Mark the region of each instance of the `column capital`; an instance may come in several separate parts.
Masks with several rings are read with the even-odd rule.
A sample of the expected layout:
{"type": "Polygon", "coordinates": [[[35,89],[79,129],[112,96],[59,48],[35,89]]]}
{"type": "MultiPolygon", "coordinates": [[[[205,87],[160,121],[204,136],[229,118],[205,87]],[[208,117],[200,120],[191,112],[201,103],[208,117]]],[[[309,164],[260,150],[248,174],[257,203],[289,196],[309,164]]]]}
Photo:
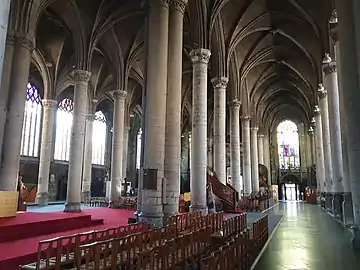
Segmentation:
{"type": "Polygon", "coordinates": [[[88,83],[90,79],[91,75],[92,74],[88,71],[84,70],[79,70],[79,69],[74,71],[74,79],[75,81],[79,81],[88,83]]]}
{"type": "Polygon", "coordinates": [[[116,90],[112,92],[112,95],[114,99],[119,100],[125,100],[127,96],[127,91],[120,90],[116,90]]]}
{"type": "Polygon", "coordinates": [[[254,132],[258,132],[259,128],[257,127],[251,127],[251,130],[254,132]]]}
{"type": "Polygon", "coordinates": [[[182,13],[184,13],[186,8],[186,6],[188,2],[188,0],[168,0],[169,2],[170,9],[171,8],[175,9],[181,12],[182,13]]]}
{"type": "Polygon", "coordinates": [[[208,63],[210,59],[211,54],[210,50],[201,48],[199,49],[195,49],[190,52],[190,54],[191,60],[193,64],[197,63],[201,63],[208,64],[208,63]]]}
{"type": "Polygon", "coordinates": [[[15,41],[15,37],[12,35],[8,34],[6,38],[6,44],[10,45],[14,45],[15,41]]]}
{"type": "Polygon", "coordinates": [[[15,43],[16,43],[22,47],[30,51],[33,51],[35,46],[34,47],[34,42],[32,41],[28,38],[22,35],[15,35],[13,38],[15,43]]]}
{"type": "Polygon", "coordinates": [[[241,120],[246,121],[250,121],[251,117],[247,115],[244,115],[240,117],[241,120]]]}
{"type": "Polygon", "coordinates": [[[211,81],[213,85],[213,88],[216,89],[225,89],[227,87],[229,80],[227,77],[216,77],[211,80],[211,81]]]}
{"type": "Polygon", "coordinates": [[[309,128],[308,132],[310,136],[313,136],[314,135],[314,131],[312,127],[309,127],[309,128]]]}
{"type": "Polygon", "coordinates": [[[230,102],[229,103],[229,104],[231,108],[240,109],[241,103],[241,102],[235,99],[236,100],[234,100],[230,102]]]}
{"type": "Polygon", "coordinates": [[[56,108],[58,104],[58,102],[56,100],[46,99],[44,99],[41,101],[44,108],[51,108],[49,109],[56,108]]]}
{"type": "Polygon", "coordinates": [[[124,130],[125,132],[129,132],[131,129],[131,127],[130,126],[126,126],[125,128],[124,126],[124,130]]]}
{"type": "Polygon", "coordinates": [[[263,139],[264,138],[264,134],[258,134],[258,138],[261,139],[263,139]]]}
{"type": "Polygon", "coordinates": [[[326,76],[327,76],[337,71],[336,64],[335,62],[331,62],[329,63],[325,63],[322,65],[322,69],[325,75],[326,76]]]}
{"type": "Polygon", "coordinates": [[[317,92],[318,94],[319,99],[322,99],[326,97],[327,96],[327,92],[324,87],[323,84],[319,84],[317,92]]]}

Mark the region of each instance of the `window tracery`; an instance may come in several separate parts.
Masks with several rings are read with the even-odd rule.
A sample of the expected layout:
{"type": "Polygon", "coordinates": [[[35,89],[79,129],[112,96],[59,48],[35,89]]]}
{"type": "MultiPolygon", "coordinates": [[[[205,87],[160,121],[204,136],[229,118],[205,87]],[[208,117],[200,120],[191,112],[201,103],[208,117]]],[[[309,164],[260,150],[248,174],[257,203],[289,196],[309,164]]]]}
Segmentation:
{"type": "Polygon", "coordinates": [[[289,120],[285,120],[278,125],[277,131],[278,147],[279,161],[280,169],[296,169],[300,167],[299,144],[299,140],[298,129],[295,123],[289,120]]]}
{"type": "Polygon", "coordinates": [[[56,132],[55,143],[54,160],[68,161],[69,160],[71,132],[73,120],[73,101],[67,98],[65,98],[59,103],[57,111],[56,120],[56,132]]]}
{"type": "Polygon", "coordinates": [[[41,98],[38,90],[33,84],[29,83],[27,85],[25,107],[23,125],[22,131],[21,150],[21,155],[26,156],[35,157],[39,156],[40,135],[41,129],[42,107],[41,98]]]}
{"type": "Polygon", "coordinates": [[[107,121],[105,115],[100,111],[99,111],[95,113],[95,115],[93,124],[92,141],[92,164],[101,165],[105,165],[105,157],[107,138],[107,121]]]}

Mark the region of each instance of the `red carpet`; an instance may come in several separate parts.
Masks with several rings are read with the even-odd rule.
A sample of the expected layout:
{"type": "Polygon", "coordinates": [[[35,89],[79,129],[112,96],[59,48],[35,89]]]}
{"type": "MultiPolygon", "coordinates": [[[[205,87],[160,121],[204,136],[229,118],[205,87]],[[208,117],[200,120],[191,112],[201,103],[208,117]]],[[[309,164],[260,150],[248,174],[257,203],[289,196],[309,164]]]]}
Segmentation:
{"type": "MultiPolygon", "coordinates": [[[[112,227],[116,227],[126,225],[129,217],[134,217],[134,210],[115,209],[103,208],[94,208],[92,209],[88,209],[79,214],[73,214],[60,212],[40,213],[39,214],[53,217],[52,220],[52,226],[60,222],[64,224],[59,217],[66,218],[72,214],[72,218],[82,216],[91,216],[92,220],[103,220],[104,225],[99,225],[95,224],[90,227],[89,226],[75,229],[75,228],[59,231],[49,234],[44,234],[33,237],[13,241],[1,242],[0,245],[0,270],[16,270],[20,264],[26,264],[36,260],[37,249],[37,245],[39,241],[65,235],[69,235],[92,230],[99,230],[112,227]],[[57,215],[57,219],[53,218],[57,215]]],[[[25,215],[23,221],[27,220],[29,225],[32,226],[31,219],[25,215]]],[[[0,235],[3,228],[0,224],[0,235]]],[[[17,215],[19,217],[25,213],[17,215]]],[[[24,230],[29,230],[26,226],[24,230]]],[[[29,214],[38,214],[36,213],[26,213],[29,214]]],[[[16,222],[12,224],[16,226],[16,222]]],[[[49,218],[45,219],[49,221],[49,218]]]]}

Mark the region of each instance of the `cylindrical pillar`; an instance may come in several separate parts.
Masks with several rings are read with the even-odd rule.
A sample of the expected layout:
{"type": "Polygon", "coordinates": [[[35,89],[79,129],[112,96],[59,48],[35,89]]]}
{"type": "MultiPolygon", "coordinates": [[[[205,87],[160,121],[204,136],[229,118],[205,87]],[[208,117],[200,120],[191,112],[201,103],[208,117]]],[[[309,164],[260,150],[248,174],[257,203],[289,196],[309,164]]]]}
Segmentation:
{"type": "Polygon", "coordinates": [[[267,184],[270,185],[272,184],[271,177],[270,154],[270,145],[268,132],[266,132],[264,136],[263,142],[264,146],[264,164],[266,167],[268,172],[267,177],[267,184]]]}
{"type": "Polygon", "coordinates": [[[113,92],[114,102],[113,125],[112,149],[111,170],[110,207],[117,207],[117,203],[121,195],[123,178],[122,177],[122,173],[123,149],[124,125],[125,103],[127,92],[119,90],[113,92]]]}
{"type": "Polygon", "coordinates": [[[7,117],[4,134],[2,150],[0,174],[0,191],[15,191],[17,187],[20,157],[21,142],[26,96],[27,86],[29,75],[31,52],[33,45],[31,41],[23,37],[15,37],[15,48],[11,71],[10,90],[8,95],[7,112],[7,117]]]}
{"type": "Polygon", "coordinates": [[[190,182],[191,180],[191,211],[201,211],[203,215],[207,213],[206,187],[207,177],[207,88],[208,68],[208,64],[211,54],[209,50],[205,49],[195,49],[190,54],[193,65],[193,80],[192,109],[192,120],[191,153],[190,182]]]}
{"type": "Polygon", "coordinates": [[[68,172],[67,197],[64,212],[81,212],[81,185],[83,164],[84,152],[85,129],[87,104],[88,100],[87,94],[88,90],[88,83],[90,79],[91,73],[84,70],[74,70],[74,99],[73,122],[70,143],[70,152],[68,172]]]}
{"type": "Polygon", "coordinates": [[[251,168],[251,153],[250,126],[250,117],[248,116],[243,116],[242,119],[242,135],[243,157],[243,176],[244,190],[244,194],[247,195],[251,194],[253,190],[252,185],[252,181],[251,177],[252,173],[251,168]]]}
{"type": "Polygon", "coordinates": [[[48,205],[49,196],[48,189],[49,185],[50,173],[50,168],[52,157],[52,151],[54,143],[54,123],[56,119],[57,104],[56,100],[45,99],[41,101],[43,106],[42,125],[42,132],[41,139],[40,156],[39,165],[38,180],[38,184],[36,198],[36,203],[40,206],[44,206],[48,205]]]}
{"type": "Polygon", "coordinates": [[[183,38],[183,18],[187,1],[188,0],[183,0],[179,1],[170,1],[169,22],[169,33],[168,72],[167,87],[166,110],[165,148],[165,154],[164,171],[166,182],[166,196],[165,203],[163,208],[164,214],[167,217],[178,213],[179,209],[180,181],[181,143],[181,116],[182,70],[183,38]]]}
{"type": "Polygon", "coordinates": [[[318,192],[323,193],[325,192],[325,165],[324,158],[323,143],[322,122],[320,109],[317,105],[314,111],[315,129],[315,134],[316,156],[316,173],[318,192]]]}
{"type": "Polygon", "coordinates": [[[8,24],[9,20],[10,6],[11,0],[3,0],[0,7],[0,86],[2,83],[2,77],[4,64],[7,64],[5,58],[6,49],[5,48],[7,40],[8,24]]]}
{"type": "Polygon", "coordinates": [[[324,88],[323,85],[319,85],[318,93],[319,99],[319,106],[321,111],[321,115],[322,127],[324,159],[325,165],[325,192],[326,192],[325,196],[326,208],[328,209],[332,209],[332,198],[333,200],[332,191],[333,180],[332,176],[333,172],[332,171],[331,148],[331,142],[329,124],[329,118],[328,101],[327,92],[324,88]]]}
{"type": "Polygon", "coordinates": [[[258,158],[258,127],[252,127],[251,130],[251,164],[252,186],[253,192],[257,192],[260,190],[259,185],[259,176],[258,163],[259,165],[258,158]]]}
{"type": "MultiPolygon", "coordinates": [[[[5,53],[2,72],[2,74],[0,69],[0,76],[2,75],[1,79],[0,97],[0,146],[2,146],[5,127],[7,112],[7,105],[10,86],[11,73],[14,51],[14,37],[8,35],[6,39],[6,44],[5,53]]],[[[2,147],[0,147],[0,158],[2,155],[2,147]]]]}
{"type": "Polygon", "coordinates": [[[241,179],[241,156],[240,149],[240,124],[239,115],[241,102],[235,100],[230,103],[230,153],[231,179],[233,187],[236,189],[240,198],[243,187],[241,179]]]}
{"type": "Polygon", "coordinates": [[[125,178],[127,182],[130,182],[127,176],[128,163],[129,151],[129,133],[131,128],[127,126],[127,127],[124,128],[124,134],[123,141],[124,139],[123,148],[123,153],[122,172],[122,177],[124,180],[125,178]]]}
{"type": "Polygon", "coordinates": [[[315,138],[314,131],[312,127],[310,127],[309,130],[309,138],[310,154],[310,165],[311,165],[315,164],[315,158],[316,154],[315,147],[315,138]]]}
{"type": "Polygon", "coordinates": [[[342,197],[344,190],[343,168],[341,136],[340,111],[339,100],[338,78],[337,77],[336,64],[331,59],[329,55],[326,55],[323,62],[324,82],[325,89],[327,90],[328,96],[329,105],[331,109],[329,111],[329,127],[330,131],[331,151],[332,170],[333,176],[333,184],[332,188],[333,196],[333,211],[335,215],[340,215],[342,211],[342,197]]]}
{"type": "Polygon", "coordinates": [[[262,134],[258,134],[258,163],[264,165],[265,165],[264,162],[264,135],[262,134]]]}
{"type": "Polygon", "coordinates": [[[212,82],[214,90],[214,149],[214,170],[218,177],[221,183],[226,184],[226,89],[228,82],[228,78],[224,77],[219,77],[217,78],[213,78],[212,82]]]}
{"type": "Polygon", "coordinates": [[[88,114],[87,116],[86,114],[85,132],[84,155],[83,169],[82,190],[82,201],[87,202],[89,202],[91,197],[91,193],[92,171],[92,158],[93,130],[93,125],[95,117],[95,115],[93,114],[88,114]]]}
{"type": "Polygon", "coordinates": [[[142,194],[141,204],[141,212],[138,216],[140,221],[143,221],[153,226],[162,226],[163,222],[163,203],[164,185],[166,186],[164,175],[165,141],[166,105],[167,83],[168,57],[169,8],[168,1],[158,0],[152,0],[150,6],[148,16],[148,38],[147,42],[148,48],[148,52],[146,78],[146,93],[145,100],[146,106],[145,123],[144,152],[142,194]]]}

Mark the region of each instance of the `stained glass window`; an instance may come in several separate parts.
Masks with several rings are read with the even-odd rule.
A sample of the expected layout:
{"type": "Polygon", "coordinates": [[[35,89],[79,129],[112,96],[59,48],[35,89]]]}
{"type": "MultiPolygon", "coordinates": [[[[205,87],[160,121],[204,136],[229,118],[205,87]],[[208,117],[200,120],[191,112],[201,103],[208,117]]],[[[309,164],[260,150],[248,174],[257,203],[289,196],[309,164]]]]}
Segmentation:
{"type": "Polygon", "coordinates": [[[92,163],[94,164],[101,165],[105,165],[105,157],[107,138],[107,127],[106,118],[104,114],[100,111],[99,111],[95,113],[95,118],[93,123],[92,144],[92,163]]]}
{"type": "Polygon", "coordinates": [[[278,125],[277,131],[278,147],[279,159],[280,169],[294,169],[300,167],[299,146],[299,140],[298,129],[295,123],[289,120],[285,120],[278,125]]]}
{"type": "Polygon", "coordinates": [[[39,147],[41,126],[42,110],[41,98],[37,88],[29,82],[27,88],[25,106],[23,126],[22,130],[21,151],[21,155],[26,156],[34,157],[38,157],[39,153],[39,147]]]}
{"type": "Polygon", "coordinates": [[[69,99],[65,98],[59,103],[57,111],[56,122],[56,132],[55,143],[54,160],[69,161],[70,143],[71,133],[73,118],[73,101],[69,99]]]}

